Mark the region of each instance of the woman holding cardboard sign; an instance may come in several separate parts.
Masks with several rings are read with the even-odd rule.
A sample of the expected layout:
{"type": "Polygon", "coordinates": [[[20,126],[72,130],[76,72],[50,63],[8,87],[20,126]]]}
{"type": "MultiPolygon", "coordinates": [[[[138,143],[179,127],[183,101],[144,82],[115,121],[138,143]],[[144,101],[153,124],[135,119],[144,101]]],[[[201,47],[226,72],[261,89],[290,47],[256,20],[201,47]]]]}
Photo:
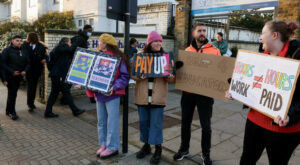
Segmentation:
{"type": "MultiPolygon", "coordinates": [[[[141,159],[152,152],[149,144],[155,145],[155,151],[149,163],[159,163],[161,157],[162,147],[161,145],[163,141],[162,128],[163,120],[164,108],[166,104],[168,92],[168,82],[174,80],[174,76],[170,75],[172,76],[167,77],[153,78],[147,78],[144,76],[139,77],[133,76],[131,77],[136,80],[135,93],[135,103],[138,107],[139,116],[140,120],[140,140],[145,143],[141,150],[137,153],[136,158],[141,159]]],[[[162,43],[163,39],[157,32],[153,31],[148,35],[147,44],[142,53],[163,53],[162,43]]]]}
{"type": "MultiPolygon", "coordinates": [[[[298,79],[290,108],[286,119],[282,119],[278,117],[274,120],[253,109],[252,108],[248,114],[248,118],[245,129],[243,152],[240,163],[240,165],[255,165],[266,147],[270,165],[287,165],[292,154],[295,149],[299,144],[300,140],[300,80],[298,79]]],[[[294,40],[289,40],[297,28],[296,23],[287,23],[283,21],[270,21],[265,24],[260,39],[262,42],[264,50],[272,55],[300,60],[300,41],[294,40]]],[[[227,92],[225,97],[232,99],[231,94],[227,92]]]]}

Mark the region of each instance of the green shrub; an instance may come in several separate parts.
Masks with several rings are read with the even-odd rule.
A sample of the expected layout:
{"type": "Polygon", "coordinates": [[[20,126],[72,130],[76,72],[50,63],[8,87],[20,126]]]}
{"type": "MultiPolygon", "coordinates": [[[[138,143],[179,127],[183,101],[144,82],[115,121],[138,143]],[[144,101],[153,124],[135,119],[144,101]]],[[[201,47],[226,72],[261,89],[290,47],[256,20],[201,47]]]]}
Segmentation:
{"type": "Polygon", "coordinates": [[[49,29],[72,29],[76,28],[73,15],[73,11],[68,11],[66,12],[48,12],[40,17],[40,18],[32,23],[26,22],[20,22],[16,21],[12,22],[7,22],[0,25],[0,35],[4,35],[9,32],[12,32],[13,29],[20,29],[24,31],[25,32],[31,32],[33,31],[38,32],[39,36],[40,35],[42,42],[44,38],[44,30],[49,29]]]}
{"type": "Polygon", "coordinates": [[[25,30],[18,28],[12,28],[14,29],[9,29],[11,30],[5,33],[6,34],[1,35],[0,40],[0,51],[2,51],[2,50],[10,45],[12,38],[15,35],[19,35],[24,39],[25,39],[27,35],[27,31],[26,33],[25,30]]]}

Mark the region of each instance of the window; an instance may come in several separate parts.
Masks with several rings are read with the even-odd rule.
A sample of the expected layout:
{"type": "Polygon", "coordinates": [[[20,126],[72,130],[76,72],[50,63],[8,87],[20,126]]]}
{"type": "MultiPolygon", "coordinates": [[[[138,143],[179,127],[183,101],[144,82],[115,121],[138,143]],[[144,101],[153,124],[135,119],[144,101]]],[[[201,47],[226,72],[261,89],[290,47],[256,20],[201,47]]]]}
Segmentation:
{"type": "Polygon", "coordinates": [[[84,19],[84,25],[85,25],[89,24],[88,20],[89,21],[88,19],[84,19]]]}
{"type": "Polygon", "coordinates": [[[54,5],[55,4],[57,4],[61,1],[59,0],[53,0],[54,5]]]}
{"type": "Polygon", "coordinates": [[[94,24],[94,19],[92,18],[89,19],[89,23],[92,27],[94,24]]]}
{"type": "Polygon", "coordinates": [[[36,4],[36,0],[29,0],[29,7],[34,7],[36,4]]]}
{"type": "Polygon", "coordinates": [[[78,27],[82,27],[83,26],[82,21],[82,19],[79,19],[78,22],[78,27]]]}

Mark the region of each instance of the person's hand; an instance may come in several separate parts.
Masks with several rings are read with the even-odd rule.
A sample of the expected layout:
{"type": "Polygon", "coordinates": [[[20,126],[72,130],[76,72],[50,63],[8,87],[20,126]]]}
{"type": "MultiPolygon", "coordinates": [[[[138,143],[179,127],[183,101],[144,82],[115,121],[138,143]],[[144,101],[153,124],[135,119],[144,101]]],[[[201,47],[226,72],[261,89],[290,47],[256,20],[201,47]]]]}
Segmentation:
{"type": "Polygon", "coordinates": [[[274,122],[280,126],[280,127],[284,127],[288,124],[289,120],[289,116],[287,116],[285,120],[282,120],[280,116],[277,116],[274,120],[274,122]]]}
{"type": "Polygon", "coordinates": [[[139,78],[143,80],[147,78],[148,77],[146,77],[143,75],[139,78]]]}
{"type": "Polygon", "coordinates": [[[25,70],[24,72],[23,70],[21,73],[22,76],[25,76],[26,74],[25,70]]]}
{"type": "Polygon", "coordinates": [[[77,89],[81,89],[81,85],[79,84],[77,85],[75,85],[74,88],[77,89]]]}
{"type": "Polygon", "coordinates": [[[6,82],[5,80],[3,83],[4,86],[7,86],[8,84],[7,80],[6,82]]]}
{"type": "Polygon", "coordinates": [[[44,59],[40,61],[42,62],[40,63],[45,64],[46,62],[46,60],[44,59]]]}
{"type": "Polygon", "coordinates": [[[13,76],[19,76],[20,74],[20,72],[19,71],[15,71],[13,74],[13,76]]]}
{"type": "Polygon", "coordinates": [[[111,96],[113,93],[113,87],[109,90],[110,93],[104,95],[108,96],[111,96]]]}
{"type": "Polygon", "coordinates": [[[169,79],[173,79],[174,77],[173,73],[172,75],[171,73],[168,77],[169,79]]]}
{"type": "Polygon", "coordinates": [[[231,93],[228,91],[226,91],[225,96],[225,98],[229,100],[233,100],[231,93]]]}

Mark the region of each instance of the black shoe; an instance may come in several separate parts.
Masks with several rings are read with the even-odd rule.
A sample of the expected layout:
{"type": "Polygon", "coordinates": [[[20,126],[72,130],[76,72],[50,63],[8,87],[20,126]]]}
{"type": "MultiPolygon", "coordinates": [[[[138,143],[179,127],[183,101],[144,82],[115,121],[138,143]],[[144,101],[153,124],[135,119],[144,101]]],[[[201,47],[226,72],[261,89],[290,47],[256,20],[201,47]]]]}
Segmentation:
{"type": "Polygon", "coordinates": [[[207,155],[202,155],[203,165],[212,165],[212,160],[210,158],[209,154],[205,154],[207,155]]]}
{"type": "Polygon", "coordinates": [[[77,111],[73,111],[73,115],[76,116],[78,116],[85,112],[85,110],[75,110],[77,111]]]}
{"type": "Polygon", "coordinates": [[[52,113],[45,113],[44,117],[47,118],[56,118],[60,116],[56,114],[55,114],[51,112],[52,113]]]}
{"type": "Polygon", "coordinates": [[[189,151],[183,151],[179,150],[173,157],[173,158],[175,161],[179,160],[183,160],[184,158],[189,156],[189,151]]]}
{"type": "Polygon", "coordinates": [[[150,160],[150,164],[159,164],[161,158],[162,150],[162,146],[160,145],[155,145],[155,150],[154,154],[150,160]]]}
{"type": "Polygon", "coordinates": [[[9,114],[8,116],[13,120],[17,120],[19,118],[17,114],[9,114]]]}
{"type": "Polygon", "coordinates": [[[145,143],[139,152],[137,152],[136,157],[137,159],[141,159],[145,157],[145,156],[150,154],[151,152],[151,148],[149,144],[145,143]]]}
{"type": "Polygon", "coordinates": [[[28,110],[30,113],[34,112],[34,108],[30,107],[32,108],[28,108],[30,109],[28,110]]]}

